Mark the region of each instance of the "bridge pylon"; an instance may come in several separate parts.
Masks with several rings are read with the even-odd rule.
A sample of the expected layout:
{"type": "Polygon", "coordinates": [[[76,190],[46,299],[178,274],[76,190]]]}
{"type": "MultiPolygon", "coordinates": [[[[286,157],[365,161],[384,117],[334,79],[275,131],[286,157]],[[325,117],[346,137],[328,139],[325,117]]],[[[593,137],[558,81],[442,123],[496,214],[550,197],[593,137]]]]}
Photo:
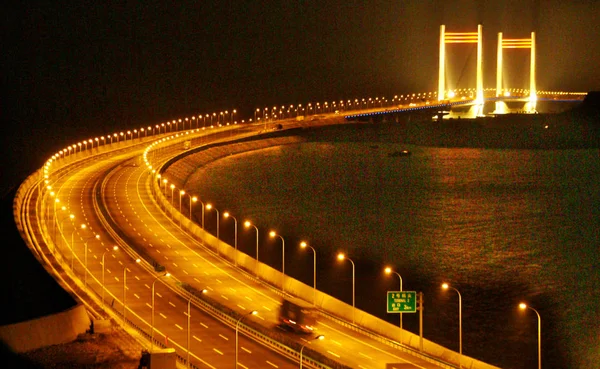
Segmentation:
{"type": "MultiPolygon", "coordinates": [[[[496,97],[508,96],[507,92],[503,90],[503,49],[530,49],[530,85],[529,89],[530,95],[523,110],[529,113],[536,113],[536,108],[537,96],[535,74],[535,66],[536,62],[535,53],[535,32],[531,32],[531,38],[511,39],[504,39],[501,31],[498,35],[497,64],[496,87],[496,97]]],[[[505,102],[501,101],[496,101],[496,105],[494,114],[504,114],[508,112],[505,102]]]]}
{"type": "Polygon", "coordinates": [[[478,25],[477,32],[446,32],[445,25],[441,25],[440,28],[439,75],[438,86],[438,102],[448,98],[448,94],[446,90],[445,75],[445,52],[446,44],[467,43],[477,43],[476,80],[476,108],[472,110],[474,115],[477,116],[483,115],[484,96],[483,91],[482,55],[482,25],[478,25]]]}

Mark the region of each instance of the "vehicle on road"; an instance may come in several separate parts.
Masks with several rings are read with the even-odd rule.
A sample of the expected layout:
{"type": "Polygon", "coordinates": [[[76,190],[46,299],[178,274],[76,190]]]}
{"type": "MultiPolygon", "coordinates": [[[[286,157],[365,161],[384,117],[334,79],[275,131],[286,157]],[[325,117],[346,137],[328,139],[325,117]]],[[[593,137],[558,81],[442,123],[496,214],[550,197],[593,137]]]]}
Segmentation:
{"type": "Polygon", "coordinates": [[[297,333],[310,333],[315,330],[316,318],[316,310],[313,305],[297,298],[287,296],[282,301],[279,312],[279,319],[280,325],[297,333]]]}

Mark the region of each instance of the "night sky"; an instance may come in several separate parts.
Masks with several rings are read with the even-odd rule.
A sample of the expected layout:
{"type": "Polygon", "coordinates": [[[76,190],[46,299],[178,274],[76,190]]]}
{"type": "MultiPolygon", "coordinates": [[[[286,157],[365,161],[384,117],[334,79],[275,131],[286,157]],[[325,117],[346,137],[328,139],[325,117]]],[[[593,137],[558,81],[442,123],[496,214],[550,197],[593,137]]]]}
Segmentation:
{"type": "MultiPolygon", "coordinates": [[[[600,2],[579,0],[495,1],[412,0],[366,1],[336,0],[306,1],[260,1],[243,1],[116,2],[94,1],[9,1],[2,4],[3,30],[1,59],[3,88],[0,113],[2,118],[2,155],[0,181],[2,190],[19,183],[51,154],[67,145],[82,139],[198,113],[210,113],[235,108],[240,111],[239,118],[249,118],[256,107],[381,96],[435,90],[437,85],[438,41],[440,24],[446,24],[448,31],[472,31],[479,22],[484,26],[485,86],[494,86],[496,33],[503,30],[505,37],[526,37],[535,29],[538,40],[538,89],[586,91],[600,88],[600,2]]],[[[459,46],[451,52],[456,64],[448,74],[459,84],[468,84],[475,71],[466,67],[474,63],[473,48],[459,46]]],[[[504,58],[511,71],[528,70],[527,53],[504,58]]],[[[527,87],[528,78],[515,78],[516,87],[527,87]]]]}

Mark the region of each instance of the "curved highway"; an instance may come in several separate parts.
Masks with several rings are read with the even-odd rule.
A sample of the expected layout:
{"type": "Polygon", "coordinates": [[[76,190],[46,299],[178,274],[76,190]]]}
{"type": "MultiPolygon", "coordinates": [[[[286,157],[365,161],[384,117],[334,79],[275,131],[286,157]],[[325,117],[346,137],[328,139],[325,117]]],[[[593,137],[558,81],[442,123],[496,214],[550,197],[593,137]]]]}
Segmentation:
{"type": "MultiPolygon", "coordinates": [[[[135,272],[141,268],[122,252],[109,251],[114,241],[102,231],[103,226],[95,212],[93,187],[106,176],[104,195],[108,213],[129,245],[136,249],[142,248],[155,260],[162,264],[178,280],[194,287],[198,290],[207,289],[209,297],[241,314],[256,310],[260,313],[247,319],[257,319],[264,326],[275,329],[281,296],[278,292],[258,282],[219,257],[201,243],[184,232],[152,200],[149,187],[150,174],[145,165],[140,165],[141,150],[132,153],[103,160],[82,170],[69,178],[62,184],[57,196],[65,199],[69,209],[77,209],[76,218],[88,224],[90,229],[81,230],[76,221],[64,227],[63,237],[75,231],[75,255],[80,261],[85,259],[85,242],[88,243],[88,265],[91,274],[97,277],[102,275],[101,254],[106,251],[105,283],[110,295],[106,301],[122,310],[123,284],[123,270],[126,266],[133,272],[127,272],[126,302],[128,319],[149,331],[151,320],[151,286],[156,277],[147,273],[135,272]],[[100,240],[94,239],[94,231],[101,235],[100,240]]],[[[310,346],[339,363],[358,368],[385,368],[386,363],[409,363],[418,368],[439,367],[353,331],[331,320],[321,319],[317,325],[318,332],[327,338],[310,346]]],[[[198,311],[192,311],[192,352],[206,363],[218,368],[224,357],[235,355],[234,331],[198,311]],[[207,349],[207,343],[215,347],[207,349]]],[[[187,302],[178,297],[161,283],[155,283],[155,326],[159,332],[154,335],[182,348],[186,347],[187,302]]],[[[240,363],[248,368],[277,367],[285,367],[290,362],[258,345],[242,339],[240,347],[240,363]]],[[[165,161],[180,151],[179,145],[169,149],[159,150],[155,162],[165,161]]],[[[95,281],[89,285],[101,292],[101,285],[95,281]]],[[[296,337],[302,343],[307,343],[303,337],[296,337]]]]}

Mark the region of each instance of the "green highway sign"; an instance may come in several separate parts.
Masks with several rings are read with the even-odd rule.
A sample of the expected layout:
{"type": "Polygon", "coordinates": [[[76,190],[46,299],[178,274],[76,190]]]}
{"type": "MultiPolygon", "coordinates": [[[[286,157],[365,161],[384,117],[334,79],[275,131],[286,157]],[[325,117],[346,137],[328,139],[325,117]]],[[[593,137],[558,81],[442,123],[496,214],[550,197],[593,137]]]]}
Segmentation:
{"type": "Polygon", "coordinates": [[[414,313],[417,311],[416,296],[416,291],[387,291],[387,313],[414,313]]]}

